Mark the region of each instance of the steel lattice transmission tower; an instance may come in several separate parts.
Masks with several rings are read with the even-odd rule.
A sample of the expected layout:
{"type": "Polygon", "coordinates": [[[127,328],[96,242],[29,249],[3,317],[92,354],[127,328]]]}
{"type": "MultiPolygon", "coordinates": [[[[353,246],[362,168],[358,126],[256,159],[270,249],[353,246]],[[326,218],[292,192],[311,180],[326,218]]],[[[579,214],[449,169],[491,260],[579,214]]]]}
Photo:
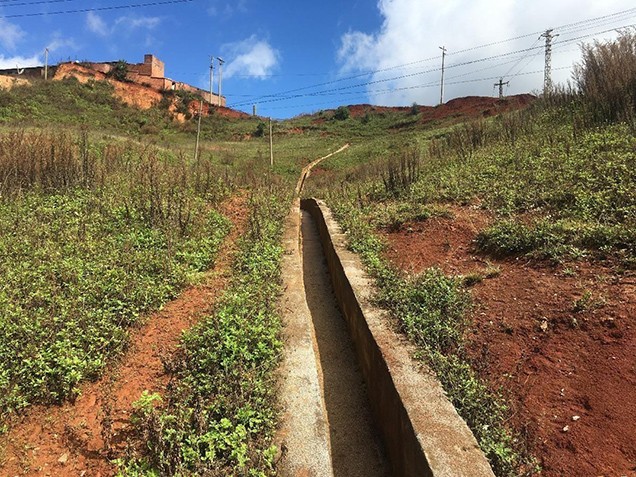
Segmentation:
{"type": "Polygon", "coordinates": [[[544,95],[548,95],[552,92],[553,86],[551,72],[552,41],[556,37],[560,35],[556,34],[553,34],[553,29],[549,29],[538,38],[545,38],[545,59],[544,82],[544,95]]]}
{"type": "Polygon", "coordinates": [[[510,81],[504,82],[503,83],[503,78],[500,78],[499,82],[494,84],[495,87],[499,86],[499,99],[503,99],[504,97],[504,92],[503,87],[505,86],[509,86],[510,81]]]}
{"type": "Polygon", "coordinates": [[[445,63],[445,58],[447,54],[447,50],[444,46],[440,46],[439,49],[442,50],[442,59],[441,76],[441,80],[440,103],[438,104],[442,105],[444,100],[444,85],[445,63]]]}

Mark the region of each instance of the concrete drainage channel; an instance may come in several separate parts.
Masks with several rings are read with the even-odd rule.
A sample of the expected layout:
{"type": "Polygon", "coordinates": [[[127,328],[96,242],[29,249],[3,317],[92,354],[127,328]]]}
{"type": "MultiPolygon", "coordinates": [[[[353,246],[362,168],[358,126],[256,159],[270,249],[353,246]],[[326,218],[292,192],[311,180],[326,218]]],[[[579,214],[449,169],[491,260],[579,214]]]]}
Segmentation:
{"type": "Polygon", "coordinates": [[[291,214],[285,239],[286,254],[283,269],[285,280],[284,307],[286,338],[284,363],[281,370],[283,421],[277,440],[282,452],[280,464],[281,475],[296,476],[450,476],[493,477],[493,473],[471,432],[448,400],[436,378],[411,358],[414,349],[389,327],[387,317],[371,304],[372,282],[366,275],[358,257],[346,250],[345,238],[324,204],[313,199],[302,201],[302,236],[300,207],[297,201],[291,214]]]}

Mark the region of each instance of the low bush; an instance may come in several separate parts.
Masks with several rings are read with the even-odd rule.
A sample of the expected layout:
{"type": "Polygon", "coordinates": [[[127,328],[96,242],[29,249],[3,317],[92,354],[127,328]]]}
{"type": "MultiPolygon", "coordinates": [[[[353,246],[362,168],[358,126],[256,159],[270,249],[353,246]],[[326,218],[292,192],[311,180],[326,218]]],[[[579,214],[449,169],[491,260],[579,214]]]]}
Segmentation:
{"type": "Polygon", "coordinates": [[[274,372],[281,352],[280,321],[277,311],[277,300],[280,290],[280,262],[282,251],[280,244],[283,219],[287,213],[286,201],[279,195],[258,195],[253,198],[249,229],[240,242],[230,286],[219,301],[215,313],[184,334],[180,351],[167,365],[175,378],[162,407],[145,406],[138,418],[137,428],[143,444],[132,458],[122,465],[121,475],[239,475],[262,476],[275,474],[274,459],[276,449],[271,442],[276,423],[274,372]]]}
{"type": "Polygon", "coordinates": [[[57,403],[77,395],[79,382],[98,376],[109,359],[126,348],[128,330],[144,312],[158,308],[200,273],[213,265],[219,247],[229,227],[228,221],[214,210],[214,206],[227,192],[227,186],[215,179],[206,183],[204,166],[197,167],[173,157],[169,160],[148,149],[144,151],[134,147],[123,149],[89,143],[86,135],[14,133],[0,137],[0,269],[0,419],[32,403],[57,403]]]}

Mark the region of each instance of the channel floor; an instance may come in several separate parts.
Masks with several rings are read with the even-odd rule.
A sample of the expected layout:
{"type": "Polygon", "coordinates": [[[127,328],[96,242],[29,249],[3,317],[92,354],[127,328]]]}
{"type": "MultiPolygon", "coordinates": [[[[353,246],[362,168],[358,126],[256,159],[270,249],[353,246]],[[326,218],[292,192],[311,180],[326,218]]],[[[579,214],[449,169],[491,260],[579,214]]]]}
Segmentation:
{"type": "Polygon", "coordinates": [[[391,475],[389,462],[387,461],[381,440],[373,422],[365,383],[360,370],[346,323],[337,306],[316,225],[310,214],[303,211],[302,222],[303,268],[306,296],[313,322],[317,341],[319,358],[323,374],[323,387],[330,434],[333,469],[335,477],[378,477],[391,475]]]}

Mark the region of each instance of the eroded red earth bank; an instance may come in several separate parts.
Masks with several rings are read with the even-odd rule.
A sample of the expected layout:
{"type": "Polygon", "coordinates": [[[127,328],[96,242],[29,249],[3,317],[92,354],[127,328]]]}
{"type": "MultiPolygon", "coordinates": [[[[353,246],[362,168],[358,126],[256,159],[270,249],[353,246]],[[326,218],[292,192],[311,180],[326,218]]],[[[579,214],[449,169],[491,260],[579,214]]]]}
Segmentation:
{"type": "Polygon", "coordinates": [[[222,205],[221,212],[232,221],[233,227],[221,248],[214,268],[202,283],[188,288],[176,299],[169,303],[161,310],[148,316],[145,324],[132,331],[129,350],[117,363],[112,363],[99,381],[84,384],[76,401],[58,406],[33,406],[20,416],[15,416],[8,433],[0,438],[0,476],[53,476],[108,477],[117,474],[112,459],[124,457],[130,435],[129,428],[133,404],[144,390],[165,394],[170,378],[163,365],[163,358],[168,357],[177,347],[183,330],[190,328],[202,317],[211,312],[231,273],[231,264],[236,242],[244,232],[248,215],[247,199],[243,194],[232,198],[222,205]]]}
{"type": "Polygon", "coordinates": [[[482,377],[495,388],[501,388],[508,398],[512,413],[510,424],[526,436],[531,451],[539,460],[545,476],[636,476],[636,319],[636,277],[634,273],[618,274],[610,266],[581,262],[557,265],[521,259],[498,260],[476,253],[472,242],[476,236],[492,219],[483,211],[471,208],[454,208],[455,219],[436,218],[420,223],[408,224],[399,231],[385,234],[389,244],[388,257],[402,269],[417,272],[435,265],[452,275],[499,270],[495,277],[481,281],[471,288],[475,306],[471,314],[472,325],[467,335],[467,350],[482,377]]]}

